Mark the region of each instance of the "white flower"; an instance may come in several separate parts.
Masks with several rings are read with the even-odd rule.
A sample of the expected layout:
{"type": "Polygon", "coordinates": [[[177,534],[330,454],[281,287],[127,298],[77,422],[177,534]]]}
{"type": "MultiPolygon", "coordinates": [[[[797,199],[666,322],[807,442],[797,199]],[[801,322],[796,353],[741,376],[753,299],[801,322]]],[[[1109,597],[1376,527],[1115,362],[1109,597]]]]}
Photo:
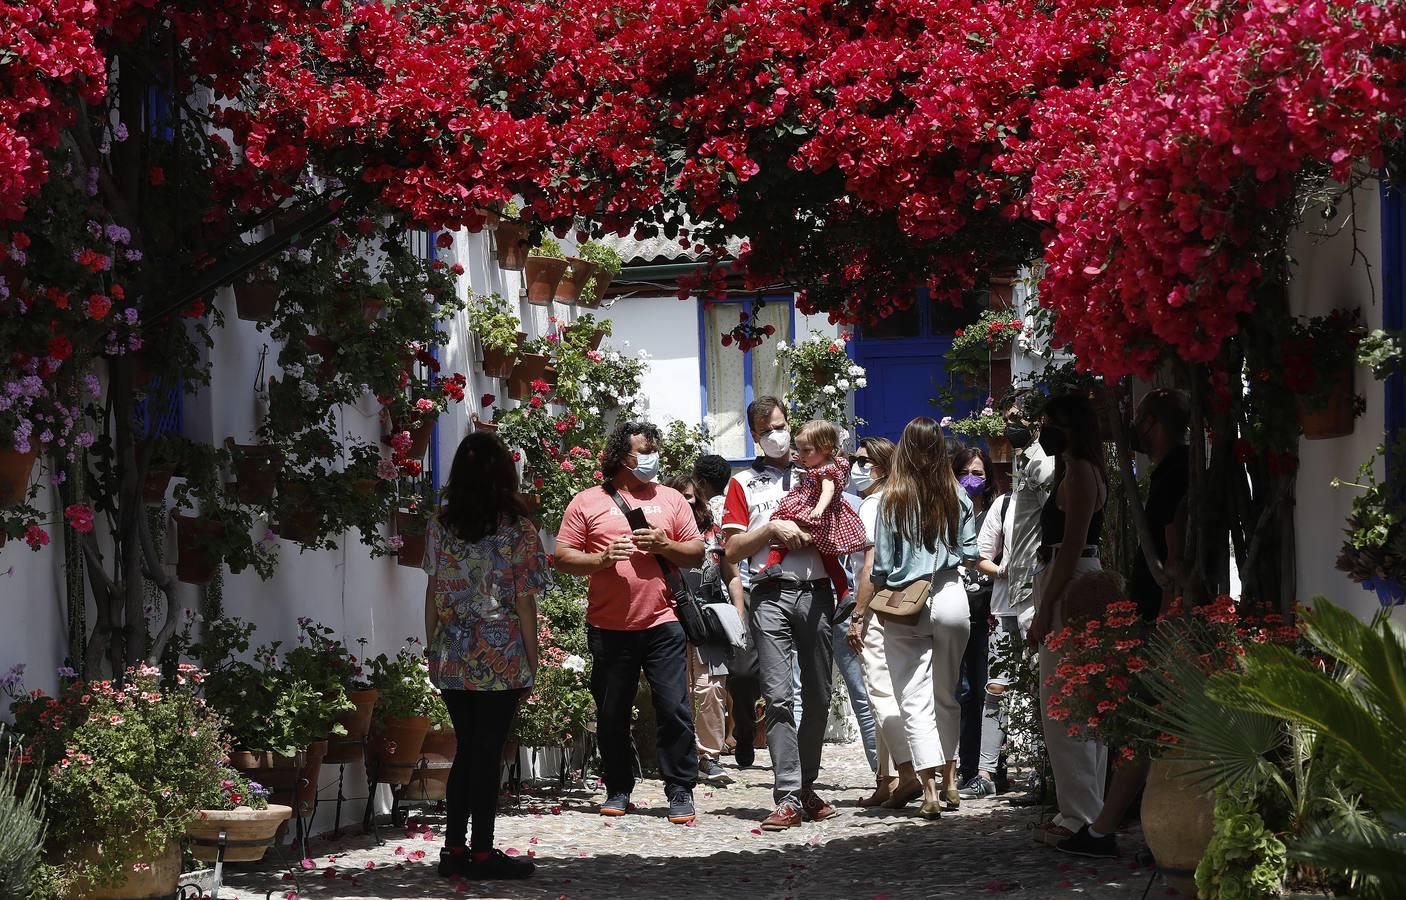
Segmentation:
{"type": "Polygon", "coordinates": [[[850,380],[842,378],[838,380],[836,387],[842,391],[849,390],[851,386],[850,380]]]}
{"type": "Polygon", "coordinates": [[[864,369],[857,365],[853,364],[848,367],[848,374],[852,376],[861,376],[865,374],[864,369]]]}
{"type": "Polygon", "coordinates": [[[995,414],[993,408],[989,406],[983,408],[982,415],[986,416],[990,416],[995,414]]]}
{"type": "Polygon", "coordinates": [[[597,406],[590,406],[588,409],[588,413],[593,416],[599,415],[600,411],[597,406]]]}
{"type": "Polygon", "coordinates": [[[565,658],[561,664],[563,669],[579,673],[584,671],[585,667],[585,662],[583,658],[577,655],[573,654],[565,658]]]}
{"type": "Polygon", "coordinates": [[[302,365],[294,363],[285,367],[285,371],[288,376],[293,379],[301,379],[304,375],[304,369],[302,365]]]}
{"type": "Polygon", "coordinates": [[[650,354],[644,348],[640,348],[637,352],[639,359],[646,361],[651,358],[650,354]]]}
{"type": "Polygon", "coordinates": [[[626,347],[627,348],[631,346],[631,342],[629,340],[626,340],[622,341],[622,346],[626,347]]]}
{"type": "Polygon", "coordinates": [[[608,353],[607,357],[609,361],[613,363],[617,363],[621,361],[621,355],[617,352],[612,350],[608,353]]]}
{"type": "Polygon", "coordinates": [[[867,387],[867,379],[863,377],[859,377],[855,382],[855,388],[860,389],[867,387]]]}
{"type": "Polygon", "coordinates": [[[306,381],[298,382],[298,390],[303,399],[307,401],[312,401],[316,399],[318,395],[317,387],[312,382],[306,381]]]}
{"type": "Polygon", "coordinates": [[[822,386],[822,392],[828,395],[833,395],[836,393],[836,389],[834,385],[827,385],[822,386]]]}
{"type": "Polygon", "coordinates": [[[776,342],[775,347],[776,351],[779,352],[785,351],[789,349],[789,346],[787,342],[782,340],[776,342]]]}

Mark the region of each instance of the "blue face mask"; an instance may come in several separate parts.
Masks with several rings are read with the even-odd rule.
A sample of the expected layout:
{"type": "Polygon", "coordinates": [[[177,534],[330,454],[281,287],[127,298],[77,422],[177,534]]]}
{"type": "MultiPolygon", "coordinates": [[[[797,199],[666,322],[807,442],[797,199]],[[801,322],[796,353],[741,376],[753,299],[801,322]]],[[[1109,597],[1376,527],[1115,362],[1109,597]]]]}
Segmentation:
{"type": "Polygon", "coordinates": [[[985,490],[986,482],[983,477],[972,474],[963,474],[959,480],[959,484],[973,500],[980,496],[985,490]]]}
{"type": "Polygon", "coordinates": [[[655,481],[659,474],[660,460],[659,453],[637,453],[637,464],[632,470],[633,474],[641,481],[647,483],[655,481]]]}

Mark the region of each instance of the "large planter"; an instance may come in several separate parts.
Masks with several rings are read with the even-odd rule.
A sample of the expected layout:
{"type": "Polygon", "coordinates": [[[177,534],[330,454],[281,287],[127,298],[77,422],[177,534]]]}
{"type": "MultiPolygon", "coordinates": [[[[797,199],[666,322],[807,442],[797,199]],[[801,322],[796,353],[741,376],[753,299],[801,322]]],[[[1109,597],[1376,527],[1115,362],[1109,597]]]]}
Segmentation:
{"type": "Polygon", "coordinates": [[[223,536],[225,527],[222,521],[181,515],[174,509],[171,514],[177,525],[177,551],[176,576],[179,581],[194,584],[207,584],[212,580],[220,560],[207,552],[204,545],[223,536]]]}
{"type": "Polygon", "coordinates": [[[525,227],[516,223],[500,222],[494,230],[494,244],[499,266],[506,270],[520,271],[524,269],[529,253],[530,231],[525,227]]]}
{"type": "Polygon", "coordinates": [[[508,382],[508,391],[511,398],[524,401],[532,395],[531,382],[545,379],[549,362],[548,356],[541,354],[520,354],[508,382]]]}
{"type": "Polygon", "coordinates": [[[247,321],[267,321],[273,318],[279,293],[277,283],[270,281],[256,281],[237,284],[234,287],[237,317],[247,321]]]}
{"type": "Polygon", "coordinates": [[[565,259],[530,255],[527,260],[525,271],[525,277],[529,302],[535,305],[550,306],[557,292],[558,286],[569,265],[565,259]]]}
{"type": "Polygon", "coordinates": [[[281,452],[277,448],[254,444],[237,444],[232,437],[226,437],[225,445],[232,456],[237,482],[236,493],[241,502],[253,504],[268,502],[273,497],[282,460],[281,452]]]}
{"type": "Polygon", "coordinates": [[[452,729],[430,731],[426,734],[421,751],[422,766],[417,767],[407,788],[407,796],[413,800],[439,801],[445,799],[447,783],[457,748],[457,736],[452,729]]]}
{"type": "Polygon", "coordinates": [[[1212,837],[1214,822],[1214,796],[1196,785],[1183,775],[1197,765],[1173,756],[1152,761],[1141,805],[1141,822],[1144,836],[1160,870],[1172,887],[1189,897],[1196,897],[1195,870],[1212,837]]]}
{"type": "Polygon", "coordinates": [[[398,510],[396,514],[396,532],[403,542],[397,552],[397,561],[399,565],[414,568],[421,568],[426,546],[426,534],[421,530],[417,533],[408,533],[409,531],[422,529],[423,525],[412,512],[405,510],[398,510]]]}
{"type": "Polygon", "coordinates": [[[321,766],[328,749],[327,741],[318,741],[310,745],[308,749],[291,757],[269,752],[234,751],[230,753],[230,765],[252,780],[270,790],[270,802],[290,806],[301,816],[310,815],[315,807],[321,766]]]}
{"type": "Polygon", "coordinates": [[[517,346],[510,351],[500,350],[484,347],[483,352],[483,371],[486,376],[496,378],[506,378],[510,377],[518,355],[518,348],[526,336],[524,332],[518,332],[517,346]]]}
{"type": "MultiPolygon", "coordinates": [[[[140,870],[134,870],[132,866],[127,867],[126,877],[122,884],[112,887],[91,887],[79,882],[70,896],[78,900],[144,900],[171,897],[176,893],[181,873],[181,851],[179,842],[171,841],[164,850],[150,859],[133,861],[141,866],[140,870]]],[[[80,858],[92,861],[101,859],[103,851],[101,845],[82,847],[77,854],[80,858]]]]}
{"type": "Polygon", "coordinates": [[[986,438],[989,457],[993,463],[1010,463],[1014,457],[1014,450],[1011,441],[1004,436],[994,436],[986,438]]]}
{"type": "Polygon", "coordinates": [[[424,741],[431,725],[427,716],[387,720],[383,728],[371,735],[369,750],[375,769],[375,778],[380,784],[403,785],[410,781],[420,757],[424,741]]]}
{"type": "Polygon", "coordinates": [[[328,764],[344,764],[361,760],[364,755],[364,742],[370,728],[370,723],[379,691],[375,688],[348,692],[348,699],[356,706],[354,710],[341,714],[335,721],[346,729],[346,735],[327,735],[328,749],[323,761],[328,764]]]}
{"type": "Polygon", "coordinates": [[[21,503],[26,497],[32,473],[38,454],[33,450],[23,453],[10,450],[0,451],[0,506],[21,503]]]}
{"type": "Polygon", "coordinates": [[[582,291],[586,284],[592,280],[597,269],[596,265],[587,260],[574,257],[568,257],[566,270],[558,283],[555,294],[555,299],[561,302],[575,304],[579,299],[582,291]]]}
{"type": "Polygon", "coordinates": [[[186,834],[191,840],[191,853],[196,859],[208,862],[215,862],[218,852],[218,843],[221,832],[225,834],[226,845],[224,862],[253,862],[261,860],[273,842],[280,826],[292,816],[293,810],[288,805],[272,804],[266,809],[259,810],[241,806],[233,810],[200,810],[187,828],[186,834]]]}
{"type": "Polygon", "coordinates": [[[1311,408],[1301,399],[1298,404],[1298,419],[1305,438],[1314,440],[1336,438],[1350,435],[1354,429],[1354,375],[1352,367],[1345,367],[1335,374],[1326,398],[1311,408]]]}

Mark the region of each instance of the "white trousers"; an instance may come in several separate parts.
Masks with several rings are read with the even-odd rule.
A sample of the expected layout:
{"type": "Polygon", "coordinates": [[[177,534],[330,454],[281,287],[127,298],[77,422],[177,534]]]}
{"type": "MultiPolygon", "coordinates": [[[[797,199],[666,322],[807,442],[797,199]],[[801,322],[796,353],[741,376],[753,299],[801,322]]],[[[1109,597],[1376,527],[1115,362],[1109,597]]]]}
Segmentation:
{"type": "Polygon", "coordinates": [[[970,635],[970,613],[967,595],[956,569],[938,573],[924,615],[912,626],[891,621],[884,624],[883,644],[892,686],[901,713],[897,729],[891,720],[884,723],[885,741],[896,761],[900,761],[897,748],[906,744],[915,771],[939,767],[957,756],[960,727],[960,710],[956,697],[962,657],[970,635]]]}
{"type": "MultiPolygon", "coordinates": [[[[1051,689],[1049,682],[1060,660],[1060,656],[1041,645],[1038,656],[1040,681],[1040,705],[1045,744],[1055,779],[1058,808],[1054,823],[1073,831],[1095,820],[1103,807],[1107,751],[1104,744],[1071,737],[1066,725],[1049,718],[1048,711],[1051,689]]],[[[1097,558],[1080,558],[1076,564],[1072,578],[1087,572],[1099,571],[1101,566],[1097,558]]],[[[1045,569],[1035,575],[1034,590],[1037,607],[1047,601],[1044,595],[1045,569]]],[[[1062,627],[1060,610],[1055,609],[1051,629],[1056,631],[1062,627]]]]}
{"type": "Polygon", "coordinates": [[[870,612],[861,659],[863,675],[869,699],[870,709],[876,723],[876,749],[879,761],[879,775],[884,777],[895,776],[897,766],[912,761],[905,738],[892,743],[886,736],[889,730],[902,737],[901,713],[893,687],[884,646],[885,622],[875,613],[870,612]]]}

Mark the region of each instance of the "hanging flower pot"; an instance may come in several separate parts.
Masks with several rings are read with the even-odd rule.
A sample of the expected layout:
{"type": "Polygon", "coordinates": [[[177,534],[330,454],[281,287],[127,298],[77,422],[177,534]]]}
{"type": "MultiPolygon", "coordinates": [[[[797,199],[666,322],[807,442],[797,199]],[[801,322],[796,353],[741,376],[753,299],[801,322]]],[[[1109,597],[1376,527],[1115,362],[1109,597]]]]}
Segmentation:
{"type": "Polygon", "coordinates": [[[1008,277],[993,277],[990,281],[988,294],[989,300],[989,308],[996,310],[1008,310],[1014,308],[1013,295],[1014,281],[1008,277]]]}
{"type": "Polygon", "coordinates": [[[354,710],[340,715],[335,721],[346,729],[346,735],[329,734],[327,738],[328,749],[323,761],[328,764],[343,764],[362,760],[364,753],[364,741],[368,733],[375,704],[380,692],[373,688],[348,692],[348,699],[356,706],[354,710]]]}
{"type": "Polygon", "coordinates": [[[486,376],[496,378],[506,378],[510,377],[518,355],[518,350],[527,334],[518,331],[517,346],[510,350],[501,350],[484,347],[483,352],[483,371],[486,376]]]}
{"type": "Polygon", "coordinates": [[[421,756],[406,792],[410,799],[435,801],[445,799],[447,783],[457,749],[457,736],[452,728],[427,731],[421,750],[421,756]]]}
{"type": "Polygon", "coordinates": [[[295,808],[300,816],[310,815],[315,807],[321,766],[328,749],[326,740],[311,743],[306,750],[291,756],[268,752],[234,751],[230,753],[230,765],[250,779],[259,783],[270,791],[270,802],[283,804],[295,808]]]}
{"type": "Polygon", "coordinates": [[[149,468],[145,476],[143,486],[143,502],[150,505],[160,505],[164,503],[167,489],[174,472],[169,469],[155,469],[149,468]]]}
{"type": "Polygon", "coordinates": [[[262,280],[236,284],[234,288],[237,317],[247,321],[267,321],[273,319],[279,294],[279,287],[274,281],[262,280]]]}
{"type": "Polygon", "coordinates": [[[407,456],[412,459],[422,459],[427,451],[432,437],[437,420],[437,416],[427,417],[422,416],[419,424],[407,428],[411,436],[411,446],[407,456]]]}
{"type": "Polygon", "coordinates": [[[590,280],[594,287],[591,300],[578,300],[580,306],[593,309],[600,307],[605,297],[606,290],[613,280],[614,276],[606,270],[598,266],[590,280]]]}
{"type": "Polygon", "coordinates": [[[1014,458],[1014,450],[1011,442],[1006,436],[994,436],[986,438],[989,457],[993,463],[1010,463],[1014,458]]]}
{"type": "Polygon", "coordinates": [[[591,350],[598,350],[606,334],[605,330],[598,330],[593,333],[588,345],[591,350]]]}
{"type": "Polygon", "coordinates": [[[237,482],[236,493],[241,502],[253,504],[266,502],[272,499],[277,482],[278,472],[282,463],[282,453],[276,448],[255,444],[237,444],[232,437],[226,437],[225,446],[232,455],[237,482]]]}
{"type": "Polygon", "coordinates": [[[527,260],[525,268],[525,277],[529,302],[535,305],[550,306],[557,292],[558,286],[568,266],[567,259],[530,255],[527,260]]]}
{"type": "Polygon", "coordinates": [[[1352,367],[1348,366],[1331,375],[1331,385],[1325,395],[1318,403],[1310,406],[1301,397],[1298,402],[1298,419],[1305,438],[1313,440],[1338,438],[1352,434],[1354,427],[1355,409],[1354,386],[1354,372],[1352,367]]]}
{"type": "Polygon", "coordinates": [[[397,551],[397,561],[399,565],[414,568],[420,568],[424,558],[426,542],[423,524],[415,514],[408,510],[398,510],[396,514],[396,532],[402,542],[397,551]]]}
{"type": "Polygon", "coordinates": [[[575,257],[567,257],[567,268],[557,286],[554,299],[561,302],[574,304],[579,300],[583,289],[593,278],[598,268],[595,264],[589,261],[575,257]]]}
{"type": "Polygon", "coordinates": [[[385,305],[385,299],[378,297],[367,297],[359,300],[353,295],[349,293],[340,293],[334,296],[333,305],[340,318],[345,320],[355,318],[359,319],[364,325],[369,325],[378,319],[385,305]]]}
{"type": "Polygon", "coordinates": [[[315,354],[321,357],[321,361],[318,365],[318,373],[324,379],[330,379],[336,376],[338,369],[336,360],[339,352],[339,344],[321,335],[307,335],[305,345],[309,355],[315,354]]]}
{"type": "MultiPolygon", "coordinates": [[[[135,900],[139,898],[170,897],[176,894],[182,869],[180,842],[172,841],[165,848],[154,852],[146,859],[134,860],[124,867],[126,877],[121,884],[114,886],[93,886],[81,880],[73,886],[73,893],[66,895],[81,900],[135,900]]],[[[103,859],[103,848],[101,844],[75,848],[78,859],[93,863],[103,859]]]]}
{"type": "Polygon", "coordinates": [[[471,419],[475,431],[497,432],[499,424],[495,421],[484,421],[476,414],[472,414],[471,419]]]}
{"type": "Polygon", "coordinates": [[[518,496],[525,506],[530,514],[534,514],[541,509],[543,501],[541,495],[523,493],[519,493],[518,496]]]}
{"type": "Polygon", "coordinates": [[[520,354],[508,381],[509,396],[517,400],[524,400],[532,395],[531,385],[533,381],[543,380],[549,364],[549,358],[542,354],[520,354]]]}
{"type": "Polygon", "coordinates": [[[1214,796],[1203,788],[1198,787],[1184,774],[1200,765],[1171,756],[1152,761],[1142,799],[1141,818],[1144,836],[1160,870],[1170,885],[1187,896],[1196,896],[1195,870],[1212,836],[1214,824],[1214,796]]]}
{"type": "Polygon", "coordinates": [[[38,453],[32,450],[22,453],[11,450],[0,450],[0,506],[14,505],[23,502],[28,492],[29,484],[38,453]]]}
{"type": "Polygon", "coordinates": [[[530,230],[519,224],[505,221],[499,223],[493,233],[494,244],[499,266],[505,270],[520,271],[524,269],[529,253],[530,230]]]}
{"type": "Polygon", "coordinates": [[[265,809],[241,807],[231,810],[200,810],[187,827],[186,835],[191,841],[191,853],[196,859],[208,862],[217,860],[219,836],[224,833],[226,840],[224,862],[253,862],[261,860],[273,842],[280,826],[292,816],[293,810],[289,805],[271,804],[265,809]]]}
{"type": "Polygon", "coordinates": [[[309,506],[309,487],[304,483],[288,482],[279,485],[279,511],[277,520],[273,525],[273,530],[283,539],[306,545],[315,544],[319,538],[320,517],[317,511],[309,506]]]}
{"type": "Polygon", "coordinates": [[[1398,582],[1386,579],[1368,579],[1361,582],[1362,588],[1375,592],[1382,607],[1389,608],[1406,602],[1406,586],[1398,582]]]}
{"type": "Polygon", "coordinates": [[[178,511],[172,509],[171,516],[177,527],[177,545],[178,555],[176,567],[176,578],[182,582],[194,584],[207,584],[213,579],[219,560],[219,556],[208,552],[208,544],[224,536],[225,528],[224,523],[214,519],[181,515],[178,511]]]}
{"type": "Polygon", "coordinates": [[[426,715],[396,719],[389,719],[382,728],[373,732],[369,748],[377,779],[381,783],[393,785],[403,785],[410,782],[421,753],[423,743],[430,727],[430,720],[426,715]]]}

